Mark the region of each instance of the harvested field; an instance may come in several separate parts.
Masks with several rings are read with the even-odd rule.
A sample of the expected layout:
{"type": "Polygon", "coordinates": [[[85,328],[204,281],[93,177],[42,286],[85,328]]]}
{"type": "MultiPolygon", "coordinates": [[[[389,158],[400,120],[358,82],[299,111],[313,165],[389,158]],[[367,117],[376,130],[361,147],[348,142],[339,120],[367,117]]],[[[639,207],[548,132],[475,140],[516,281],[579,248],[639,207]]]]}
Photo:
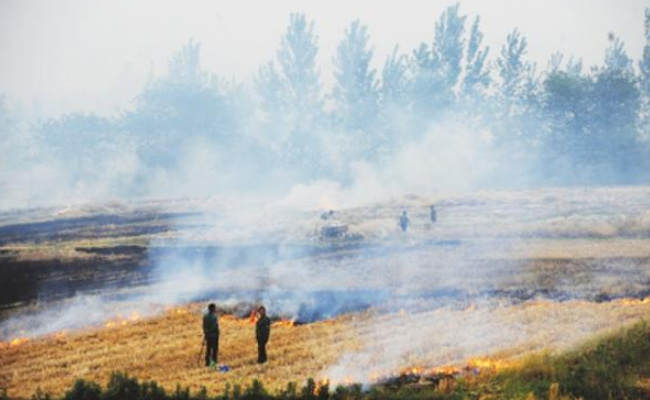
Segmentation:
{"type": "Polygon", "coordinates": [[[464,310],[443,309],[421,313],[376,314],[371,311],[294,327],[283,321],[273,324],[269,351],[270,363],[257,366],[253,326],[248,320],[225,316],[221,318],[220,362],[232,367],[231,372],[221,373],[202,367],[199,354],[201,341],[199,305],[171,309],[159,316],[81,332],[61,333],[15,345],[5,343],[0,349],[0,386],[8,387],[10,396],[28,399],[37,388],[59,395],[69,388],[75,379],[82,378],[105,383],[112,371],[125,371],[140,379],[157,381],[171,391],[178,382],[197,391],[203,385],[214,395],[222,392],[227,382],[247,384],[255,377],[271,388],[278,389],[292,381],[301,382],[309,377],[330,379],[335,383],[376,381],[408,367],[427,368],[473,364],[478,360],[492,360],[491,365],[503,364],[533,352],[566,350],[595,335],[606,333],[650,316],[650,300],[619,300],[601,303],[578,301],[563,302],[535,301],[494,309],[475,306],[464,310]]]}

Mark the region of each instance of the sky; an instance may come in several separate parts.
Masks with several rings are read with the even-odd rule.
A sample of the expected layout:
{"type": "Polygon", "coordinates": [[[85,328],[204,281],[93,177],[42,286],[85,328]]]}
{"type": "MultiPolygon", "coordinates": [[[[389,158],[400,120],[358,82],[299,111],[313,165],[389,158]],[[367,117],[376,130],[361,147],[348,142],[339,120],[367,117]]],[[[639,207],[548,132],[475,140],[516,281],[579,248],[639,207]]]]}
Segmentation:
{"type": "MultiPolygon", "coordinates": [[[[0,0],[0,93],[5,95],[16,112],[31,118],[47,118],[74,111],[93,112],[105,115],[127,108],[149,77],[164,74],[170,55],[190,39],[202,43],[202,67],[220,76],[241,81],[249,80],[261,64],[273,58],[291,12],[304,12],[314,21],[320,45],[319,64],[325,86],[331,81],[333,55],[347,25],[357,18],[368,26],[371,43],[375,49],[375,65],[378,69],[396,44],[402,52],[409,53],[422,42],[432,43],[435,23],[441,12],[456,0],[333,0],[325,1],[303,0],[182,0],[41,0],[0,0]]],[[[637,61],[643,51],[643,9],[650,6],[650,0],[462,0],[460,12],[472,18],[479,14],[486,44],[491,46],[491,58],[495,57],[509,32],[516,27],[528,38],[530,59],[543,67],[552,53],[559,51],[582,58],[587,66],[601,63],[610,31],[622,39],[630,56],[637,61]]]]}

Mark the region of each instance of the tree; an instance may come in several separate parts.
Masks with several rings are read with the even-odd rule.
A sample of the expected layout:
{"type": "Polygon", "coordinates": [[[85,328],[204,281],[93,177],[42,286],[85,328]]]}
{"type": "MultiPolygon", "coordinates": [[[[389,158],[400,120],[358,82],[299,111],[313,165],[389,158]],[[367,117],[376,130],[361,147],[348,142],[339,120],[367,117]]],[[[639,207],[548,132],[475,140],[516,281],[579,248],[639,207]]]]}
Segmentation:
{"type": "Polygon", "coordinates": [[[466,65],[466,70],[462,88],[463,93],[466,98],[471,101],[478,97],[482,97],[490,82],[490,71],[486,61],[490,48],[488,47],[482,48],[483,34],[479,28],[480,17],[476,16],[471,28],[469,40],[467,48],[466,65]]]}
{"type": "Polygon", "coordinates": [[[587,147],[587,151],[593,163],[602,166],[598,174],[600,179],[606,179],[612,182],[634,181],[641,163],[641,155],[639,151],[637,132],[635,128],[635,121],[638,114],[640,103],[640,97],[635,76],[632,67],[632,61],[626,54],[623,42],[616,37],[610,35],[611,45],[606,49],[605,63],[604,67],[594,70],[594,87],[591,96],[594,105],[593,120],[594,127],[587,147]]]}
{"type": "Polygon", "coordinates": [[[59,118],[47,120],[39,126],[37,135],[41,143],[45,145],[48,151],[65,169],[72,185],[76,185],[91,176],[96,176],[102,172],[102,162],[107,154],[114,154],[124,143],[124,138],[120,133],[117,121],[97,116],[93,114],[72,113],[63,115],[59,118]]]}
{"type": "Polygon", "coordinates": [[[197,139],[204,140],[224,146],[230,146],[241,137],[241,128],[238,116],[242,101],[237,87],[205,72],[200,67],[200,44],[190,41],[172,56],[165,76],[151,80],[137,98],[135,110],[126,115],[126,128],[136,138],[140,157],[147,165],[165,169],[173,169],[177,167],[180,150],[197,139]]]}
{"type": "Polygon", "coordinates": [[[499,87],[499,94],[506,106],[505,114],[511,114],[519,101],[523,97],[526,75],[531,71],[531,65],[523,59],[527,49],[527,39],[516,29],[507,36],[506,44],[502,47],[500,55],[496,62],[498,74],[501,79],[499,87]]]}
{"type": "Polygon", "coordinates": [[[274,62],[270,62],[261,68],[255,80],[255,85],[262,109],[264,127],[278,136],[270,139],[278,155],[293,165],[312,165],[317,157],[318,149],[314,132],[321,117],[323,104],[319,79],[319,73],[316,66],[316,56],[318,51],[317,38],[314,33],[314,21],[307,21],[305,14],[290,14],[290,21],[277,52],[278,71],[274,62]]]}
{"type": "Polygon", "coordinates": [[[640,125],[640,133],[644,139],[650,139],[650,8],[645,9],[645,45],[643,49],[642,57],[639,63],[640,78],[639,82],[642,99],[639,121],[640,125]]]}
{"type": "Polygon", "coordinates": [[[360,24],[359,20],[354,20],[345,32],[345,36],[338,46],[336,55],[334,59],[335,69],[335,84],[333,92],[333,96],[336,103],[336,113],[343,127],[349,131],[363,131],[375,123],[378,110],[378,81],[376,77],[376,70],[369,67],[374,51],[368,47],[368,40],[367,27],[360,24]]]}
{"type": "Polygon", "coordinates": [[[591,97],[593,90],[593,79],[588,76],[573,73],[570,69],[563,70],[558,67],[549,70],[544,81],[542,108],[549,122],[543,139],[542,154],[543,162],[542,166],[551,183],[573,183],[581,178],[581,171],[576,171],[588,164],[588,158],[585,154],[585,143],[590,137],[593,108],[591,97]],[[573,179],[573,182],[567,181],[573,179]]]}
{"type": "Polygon", "coordinates": [[[408,70],[407,59],[405,55],[398,53],[399,47],[395,46],[393,50],[386,60],[383,66],[380,90],[380,97],[383,107],[391,107],[397,105],[408,106],[409,100],[409,82],[407,74],[408,70]]]}
{"type": "Polygon", "coordinates": [[[395,46],[392,52],[387,58],[383,66],[381,83],[379,91],[380,95],[380,111],[379,120],[381,137],[380,138],[380,158],[388,156],[390,152],[400,148],[407,141],[407,133],[413,131],[410,89],[411,85],[408,74],[407,56],[398,53],[399,47],[395,46]]]}
{"type": "Polygon", "coordinates": [[[431,48],[424,43],[413,52],[414,64],[414,97],[416,108],[420,113],[429,116],[437,114],[447,109],[453,105],[455,100],[455,91],[462,68],[462,60],[464,49],[464,27],[466,16],[459,15],[459,3],[444,10],[436,24],[434,40],[431,48]]]}

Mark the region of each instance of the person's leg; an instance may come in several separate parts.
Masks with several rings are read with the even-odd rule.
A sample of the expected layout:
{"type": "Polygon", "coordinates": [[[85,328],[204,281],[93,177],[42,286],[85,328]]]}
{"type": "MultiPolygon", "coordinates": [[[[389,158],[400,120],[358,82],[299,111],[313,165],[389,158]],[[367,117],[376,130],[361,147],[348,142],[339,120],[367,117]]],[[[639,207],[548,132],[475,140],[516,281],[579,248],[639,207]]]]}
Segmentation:
{"type": "Polygon", "coordinates": [[[264,343],[260,343],[260,347],[259,360],[260,363],[266,363],[267,361],[266,342],[262,342],[264,343]]]}
{"type": "Polygon", "coordinates": [[[217,362],[218,364],[218,358],[219,340],[219,336],[218,334],[214,343],[213,359],[216,365],[217,362]]]}
{"type": "Polygon", "coordinates": [[[205,366],[210,366],[212,345],[211,342],[212,341],[208,338],[206,338],[206,345],[205,362],[205,366]]]}

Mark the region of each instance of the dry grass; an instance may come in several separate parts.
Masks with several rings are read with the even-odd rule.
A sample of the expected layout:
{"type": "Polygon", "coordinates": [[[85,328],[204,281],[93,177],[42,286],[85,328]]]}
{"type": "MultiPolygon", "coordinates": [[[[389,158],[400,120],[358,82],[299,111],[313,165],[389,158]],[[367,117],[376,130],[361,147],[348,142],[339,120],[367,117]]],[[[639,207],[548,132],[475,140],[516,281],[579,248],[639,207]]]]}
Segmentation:
{"type": "Polygon", "coordinates": [[[195,390],[205,385],[211,393],[221,393],[226,382],[248,384],[252,378],[258,378],[272,389],[278,389],[291,381],[301,382],[308,377],[333,377],[335,382],[345,379],[366,380],[389,372],[390,368],[398,369],[416,365],[425,368],[448,363],[470,362],[471,358],[487,355],[497,358],[512,359],[532,352],[561,350],[574,346],[594,334],[601,334],[650,316],[650,301],[618,301],[607,303],[593,303],[577,301],[559,303],[543,301],[493,309],[479,307],[462,310],[443,309],[414,315],[404,314],[375,315],[371,312],[340,317],[332,320],[293,327],[275,323],[269,347],[269,365],[257,366],[253,324],[227,316],[221,319],[220,361],[233,368],[229,373],[220,373],[202,367],[198,357],[201,343],[199,305],[169,311],[162,315],[109,328],[96,329],[34,340],[15,346],[3,345],[0,349],[0,387],[7,386],[12,397],[28,398],[39,388],[56,396],[70,388],[75,379],[84,378],[105,384],[112,371],[124,371],[140,379],[157,381],[168,389],[173,389],[178,382],[195,390]]]}
{"type": "Polygon", "coordinates": [[[274,325],[269,351],[270,365],[259,367],[256,363],[257,351],[254,336],[254,326],[248,321],[225,316],[221,321],[220,362],[228,363],[233,372],[222,374],[202,367],[198,355],[201,345],[200,312],[193,306],[168,312],[162,316],[107,328],[50,337],[0,349],[0,386],[9,386],[9,395],[24,398],[31,396],[38,387],[53,394],[60,394],[70,388],[75,379],[82,378],[105,383],[113,371],[125,371],[141,379],[156,380],[171,390],[178,382],[195,389],[205,386],[211,391],[222,391],[225,381],[247,383],[253,377],[259,376],[266,382],[280,384],[292,379],[298,380],[315,374],[322,368],[332,362],[342,350],[355,345],[347,339],[344,329],[347,318],[294,327],[274,325]]]}

